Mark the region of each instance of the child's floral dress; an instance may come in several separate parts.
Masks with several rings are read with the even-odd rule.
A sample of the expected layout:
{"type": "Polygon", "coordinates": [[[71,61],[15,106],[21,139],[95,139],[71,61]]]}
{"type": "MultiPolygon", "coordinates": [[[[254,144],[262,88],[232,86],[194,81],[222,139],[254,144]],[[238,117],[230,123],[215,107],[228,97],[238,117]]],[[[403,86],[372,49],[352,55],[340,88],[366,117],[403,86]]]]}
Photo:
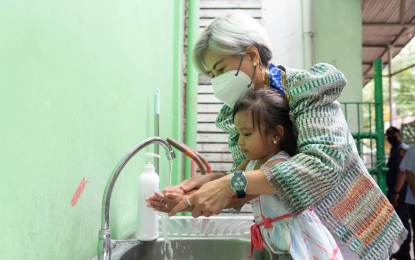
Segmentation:
{"type": "MultiPolygon", "coordinates": [[[[263,243],[267,244],[271,251],[277,254],[290,254],[294,260],[324,260],[328,259],[339,260],[343,260],[342,255],[332,235],[320,221],[319,217],[315,214],[312,207],[309,208],[302,212],[297,217],[292,217],[280,202],[272,195],[262,195],[251,201],[255,222],[251,229],[251,257],[254,246],[261,250],[263,249],[263,243]]],[[[267,163],[274,160],[283,158],[288,160],[289,156],[286,152],[282,151],[268,160],[267,163]]],[[[254,170],[257,161],[250,161],[246,168],[246,171],[254,170]]]]}

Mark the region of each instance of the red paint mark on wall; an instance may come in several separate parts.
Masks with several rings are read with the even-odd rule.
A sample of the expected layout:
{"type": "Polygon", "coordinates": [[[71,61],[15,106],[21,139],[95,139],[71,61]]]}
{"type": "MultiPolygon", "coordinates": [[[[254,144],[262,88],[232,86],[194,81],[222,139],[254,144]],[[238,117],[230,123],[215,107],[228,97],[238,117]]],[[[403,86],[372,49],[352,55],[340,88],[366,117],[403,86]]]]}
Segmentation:
{"type": "Polygon", "coordinates": [[[80,196],[84,190],[85,187],[88,182],[89,184],[89,181],[87,181],[86,182],[85,177],[84,177],[81,182],[76,191],[71,201],[72,207],[74,207],[77,203],[80,196]]]}

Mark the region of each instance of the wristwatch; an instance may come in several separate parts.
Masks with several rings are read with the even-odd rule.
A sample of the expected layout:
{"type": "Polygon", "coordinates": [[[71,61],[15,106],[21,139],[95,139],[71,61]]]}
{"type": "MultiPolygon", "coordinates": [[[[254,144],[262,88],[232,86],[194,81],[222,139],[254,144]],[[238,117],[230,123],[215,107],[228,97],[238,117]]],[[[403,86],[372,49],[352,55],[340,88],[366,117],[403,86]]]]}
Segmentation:
{"type": "Polygon", "coordinates": [[[400,191],[393,190],[393,194],[400,194],[400,191]]]}
{"type": "Polygon", "coordinates": [[[243,170],[239,170],[234,173],[230,180],[230,185],[232,190],[237,194],[237,198],[239,199],[247,197],[246,196],[246,192],[245,194],[247,188],[248,182],[243,170]]]}

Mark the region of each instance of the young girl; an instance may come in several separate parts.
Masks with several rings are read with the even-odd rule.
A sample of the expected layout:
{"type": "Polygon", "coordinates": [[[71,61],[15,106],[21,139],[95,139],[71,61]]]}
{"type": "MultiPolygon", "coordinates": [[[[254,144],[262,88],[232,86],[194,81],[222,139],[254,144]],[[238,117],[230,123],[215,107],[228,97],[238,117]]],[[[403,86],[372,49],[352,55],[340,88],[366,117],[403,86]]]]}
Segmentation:
{"type": "MultiPolygon", "coordinates": [[[[241,99],[235,104],[233,114],[235,127],[239,134],[238,145],[245,155],[246,159],[238,168],[247,171],[257,170],[263,167],[269,167],[286,160],[297,153],[297,142],[295,128],[289,117],[289,105],[285,98],[274,90],[269,89],[255,91],[241,99]]],[[[330,232],[322,224],[319,218],[314,212],[312,207],[308,208],[295,217],[291,215],[274,195],[261,195],[250,201],[254,215],[255,223],[251,228],[251,258],[254,246],[263,251],[263,242],[276,254],[290,254],[294,260],[316,259],[343,259],[338,247],[330,232]]],[[[232,200],[231,206],[243,205],[247,200],[232,200]]]]}

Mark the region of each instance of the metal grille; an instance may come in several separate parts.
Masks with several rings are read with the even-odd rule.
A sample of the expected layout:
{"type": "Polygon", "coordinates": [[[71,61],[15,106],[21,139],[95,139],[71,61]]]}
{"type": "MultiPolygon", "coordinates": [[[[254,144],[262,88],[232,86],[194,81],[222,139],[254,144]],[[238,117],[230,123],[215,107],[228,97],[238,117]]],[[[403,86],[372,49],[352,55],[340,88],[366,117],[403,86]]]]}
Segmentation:
{"type": "Polygon", "coordinates": [[[379,129],[379,125],[383,123],[383,113],[379,117],[376,112],[376,105],[383,105],[375,102],[344,102],[342,105],[342,109],[347,122],[352,133],[352,137],[354,138],[359,155],[363,161],[370,174],[371,173],[383,191],[385,192],[385,178],[384,173],[388,170],[385,166],[386,159],[383,145],[379,150],[378,147],[379,143],[384,143],[384,136],[383,129],[379,129]]]}

